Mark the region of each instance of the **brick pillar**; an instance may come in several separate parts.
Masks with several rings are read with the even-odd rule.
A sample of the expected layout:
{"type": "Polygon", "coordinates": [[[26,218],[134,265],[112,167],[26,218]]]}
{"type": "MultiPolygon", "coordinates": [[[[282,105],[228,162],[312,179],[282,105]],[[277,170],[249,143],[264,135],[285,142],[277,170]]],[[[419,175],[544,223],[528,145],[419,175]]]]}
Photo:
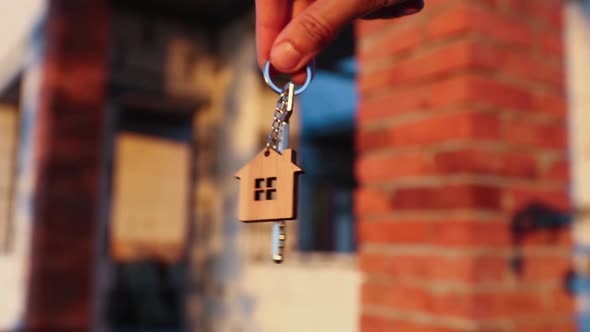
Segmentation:
{"type": "Polygon", "coordinates": [[[561,1],[428,0],[422,14],[402,19],[360,22],[357,27],[360,101],[357,120],[357,175],[360,185],[356,195],[360,268],[365,276],[362,292],[362,331],[413,331],[560,332],[573,331],[573,303],[564,286],[570,267],[570,231],[562,214],[569,210],[567,145],[561,1]],[[524,226],[525,232],[518,233],[519,226],[524,226]]]}
{"type": "Polygon", "coordinates": [[[106,1],[50,0],[46,21],[40,31],[40,41],[44,46],[39,80],[38,95],[28,97],[34,100],[24,100],[27,105],[36,105],[32,117],[36,119],[32,126],[23,128],[26,141],[31,141],[34,148],[32,223],[31,257],[29,274],[27,306],[24,321],[24,331],[90,331],[92,323],[93,281],[98,230],[97,219],[100,207],[99,192],[102,156],[105,91],[107,72],[108,6],[106,1]]]}

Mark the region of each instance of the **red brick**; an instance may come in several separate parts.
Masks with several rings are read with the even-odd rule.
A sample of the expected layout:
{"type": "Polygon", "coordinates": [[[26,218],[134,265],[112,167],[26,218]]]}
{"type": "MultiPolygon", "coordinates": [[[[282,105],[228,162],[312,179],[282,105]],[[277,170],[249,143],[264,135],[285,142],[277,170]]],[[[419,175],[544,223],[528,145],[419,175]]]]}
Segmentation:
{"type": "Polygon", "coordinates": [[[398,279],[402,279],[406,278],[411,279],[424,280],[430,278],[430,265],[432,261],[431,257],[423,255],[410,255],[412,254],[402,255],[370,254],[361,252],[359,255],[359,268],[364,274],[379,276],[386,276],[398,279]]]}
{"type": "Polygon", "coordinates": [[[360,321],[361,331],[382,332],[390,332],[394,330],[394,322],[385,318],[379,317],[374,316],[366,314],[361,314],[360,321]]]}
{"type": "Polygon", "coordinates": [[[514,77],[526,81],[537,84],[542,83],[555,89],[559,90],[563,87],[565,75],[564,68],[555,58],[551,59],[546,56],[532,56],[530,50],[521,51],[517,51],[510,49],[505,49],[498,57],[496,61],[498,71],[504,73],[508,76],[514,77]]]}
{"type": "MultiPolygon", "coordinates": [[[[563,287],[554,289],[549,295],[550,297],[550,309],[553,313],[557,314],[561,314],[566,317],[570,314],[576,310],[576,302],[574,294],[567,291],[565,287],[563,287]]],[[[561,280],[565,280],[566,274],[563,274],[557,277],[561,279],[561,280]]]]}
{"type": "Polygon", "coordinates": [[[552,180],[560,180],[565,181],[570,180],[569,161],[561,159],[563,160],[558,160],[551,164],[543,174],[544,178],[552,180]]]}
{"type": "Polygon", "coordinates": [[[525,255],[523,258],[523,270],[521,275],[519,276],[523,282],[553,281],[557,280],[564,279],[568,272],[571,271],[573,265],[571,256],[563,257],[553,255],[525,255]]]}
{"type": "Polygon", "coordinates": [[[377,155],[361,157],[357,160],[357,165],[356,169],[357,179],[362,182],[386,180],[391,179],[396,179],[413,176],[426,175],[434,173],[434,165],[431,159],[426,154],[417,152],[418,153],[409,153],[398,155],[377,155]]]}
{"type": "Polygon", "coordinates": [[[387,129],[363,130],[357,133],[357,151],[363,151],[377,149],[411,146],[423,146],[435,144],[440,144],[451,141],[488,140],[496,140],[500,138],[500,123],[498,115],[493,113],[484,113],[462,112],[453,114],[441,115],[437,115],[426,119],[400,124],[387,129]]]}
{"type": "Polygon", "coordinates": [[[478,319],[510,319],[517,316],[523,316],[539,314],[547,311],[544,294],[534,291],[526,291],[519,289],[513,290],[468,291],[449,291],[441,294],[434,298],[432,312],[438,314],[450,317],[478,319]]]}
{"type": "Polygon", "coordinates": [[[389,93],[376,96],[372,98],[361,96],[363,101],[360,105],[357,114],[357,122],[362,127],[364,124],[378,122],[397,115],[411,113],[424,109],[428,103],[431,91],[428,87],[411,87],[407,88],[397,88],[389,93]]]}
{"type": "Polygon", "coordinates": [[[452,141],[477,140],[494,140],[500,138],[500,123],[497,114],[485,113],[462,112],[448,115],[434,116],[427,119],[398,125],[391,128],[388,139],[391,146],[398,146],[419,145],[423,146],[452,141]]]}
{"type": "Polygon", "coordinates": [[[486,105],[523,111],[528,111],[532,109],[533,101],[532,92],[512,85],[507,83],[500,82],[494,79],[479,77],[481,78],[475,78],[469,82],[470,90],[470,100],[486,105]]]}
{"type": "Polygon", "coordinates": [[[429,38],[434,39],[440,39],[458,35],[476,32],[479,38],[486,39],[490,39],[500,44],[516,46],[524,48],[530,48],[533,40],[533,31],[520,19],[516,18],[505,17],[479,6],[476,1],[465,1],[452,8],[447,12],[441,12],[438,16],[431,18],[429,26],[427,28],[429,38]]]}
{"type": "Polygon", "coordinates": [[[391,208],[389,196],[386,192],[379,190],[375,189],[363,188],[358,188],[355,193],[355,214],[356,216],[384,213],[390,212],[391,208]]]}
{"type": "Polygon", "coordinates": [[[565,2],[562,0],[548,0],[541,2],[528,2],[529,7],[527,13],[532,17],[536,19],[545,29],[547,31],[553,32],[562,30],[563,26],[563,6],[565,2]]]}
{"type": "Polygon", "coordinates": [[[527,233],[522,236],[519,245],[524,247],[533,246],[537,247],[540,246],[552,247],[556,249],[560,248],[563,250],[567,249],[572,243],[571,230],[568,226],[560,229],[555,230],[551,229],[538,229],[527,233]]]}
{"type": "Polygon", "coordinates": [[[380,306],[392,309],[414,312],[426,311],[432,298],[432,296],[430,292],[422,288],[397,283],[373,282],[366,282],[362,285],[361,294],[361,300],[363,304],[380,306]]]}
{"type": "Polygon", "coordinates": [[[430,101],[430,107],[445,107],[462,103],[476,103],[479,105],[498,108],[504,108],[522,111],[531,111],[533,108],[533,92],[520,88],[508,83],[503,82],[487,77],[469,74],[461,74],[433,84],[432,89],[433,92],[430,101]]]}
{"type": "Polygon", "coordinates": [[[401,52],[405,52],[418,46],[422,41],[422,25],[406,25],[399,29],[393,29],[383,37],[371,43],[366,47],[361,47],[360,52],[357,53],[362,62],[366,62],[389,57],[401,52]]]}
{"type": "Polygon", "coordinates": [[[538,37],[541,45],[541,49],[542,53],[551,55],[559,58],[564,55],[564,43],[560,35],[554,34],[556,35],[548,34],[543,34],[538,37]]]}
{"type": "Polygon", "coordinates": [[[393,83],[404,83],[418,80],[422,81],[428,78],[436,76],[441,76],[458,70],[479,69],[488,69],[496,66],[493,62],[495,58],[494,49],[488,47],[469,40],[464,40],[450,43],[436,49],[421,56],[412,58],[405,62],[401,63],[397,63],[392,67],[393,71],[393,83]]]}
{"type": "Polygon", "coordinates": [[[545,294],[537,291],[527,291],[517,288],[518,289],[504,291],[502,290],[476,292],[471,299],[472,306],[469,313],[475,318],[512,318],[516,315],[522,316],[531,315],[547,312],[545,301],[545,294]]]}
{"type": "Polygon", "coordinates": [[[566,128],[563,124],[555,123],[542,124],[521,120],[511,120],[506,123],[505,135],[506,141],[519,147],[530,147],[565,150],[567,146],[567,135],[566,128]]]}
{"type": "Polygon", "coordinates": [[[444,254],[400,254],[393,255],[360,253],[359,258],[359,268],[365,273],[372,276],[380,276],[393,278],[397,280],[416,281],[428,281],[458,283],[470,283],[475,284],[479,283],[502,282],[509,273],[508,259],[497,255],[456,255],[448,256],[444,254]]]}
{"type": "Polygon", "coordinates": [[[430,242],[432,235],[432,227],[430,222],[418,221],[388,222],[390,221],[360,221],[358,224],[358,238],[360,242],[367,243],[404,244],[426,243],[430,242]]]}
{"type": "Polygon", "coordinates": [[[30,176],[36,180],[35,185],[28,194],[34,196],[36,203],[29,212],[32,217],[32,248],[27,264],[27,309],[20,321],[23,331],[91,331],[95,301],[93,291],[97,255],[95,243],[99,238],[99,228],[96,222],[101,207],[100,182],[104,165],[101,161],[105,129],[105,95],[109,72],[108,59],[109,41],[110,5],[105,1],[83,1],[53,0],[47,1],[48,13],[38,31],[39,41],[46,45],[39,61],[41,65],[38,83],[39,94],[33,97],[35,118],[28,123],[27,135],[31,134],[35,148],[31,158],[38,161],[30,176]]]}
{"type": "Polygon", "coordinates": [[[361,96],[364,96],[383,91],[386,88],[392,89],[394,86],[393,81],[394,83],[393,73],[392,75],[393,70],[391,69],[383,70],[379,71],[375,70],[370,73],[364,74],[362,66],[357,79],[357,88],[361,96]]]}
{"type": "Polygon", "coordinates": [[[510,225],[506,222],[496,221],[487,221],[483,222],[472,220],[451,220],[438,222],[433,224],[434,244],[439,246],[450,247],[464,247],[468,248],[483,247],[495,247],[500,248],[509,246],[511,243],[510,225]]]}
{"type": "Polygon", "coordinates": [[[573,320],[573,317],[569,318],[564,318],[559,322],[538,322],[521,323],[517,324],[512,331],[517,332],[584,332],[579,330],[576,324],[573,320]]]}
{"type": "Polygon", "coordinates": [[[444,77],[459,71],[495,68],[497,60],[493,51],[495,50],[483,45],[467,40],[450,43],[432,51],[400,61],[396,61],[390,68],[384,70],[376,68],[370,72],[361,71],[359,78],[359,84],[360,92],[364,94],[386,86],[397,86],[401,84],[406,84],[414,82],[425,82],[437,78],[444,77]]]}
{"type": "MultiPolygon", "coordinates": [[[[430,323],[421,323],[399,319],[392,320],[384,318],[372,316],[365,314],[361,315],[361,324],[363,331],[378,332],[390,332],[394,331],[413,332],[465,332],[465,329],[455,329],[450,327],[440,326],[433,326],[432,324],[441,324],[440,322],[430,323]]],[[[491,332],[490,330],[485,332],[491,332]]]]}
{"type": "Polygon", "coordinates": [[[472,21],[470,20],[471,12],[477,10],[470,5],[461,3],[463,4],[449,8],[450,10],[443,12],[436,16],[431,18],[427,27],[427,34],[430,39],[441,39],[460,34],[465,34],[472,31],[472,21]]]}
{"type": "Polygon", "coordinates": [[[434,322],[434,326],[429,323],[422,323],[400,319],[395,321],[393,331],[414,332],[464,332],[465,330],[463,329],[444,326],[444,324],[440,322],[434,322]],[[438,326],[442,324],[443,326],[438,326]]]}
{"type": "Polygon", "coordinates": [[[362,287],[361,296],[363,304],[373,305],[409,312],[429,312],[434,315],[452,318],[491,319],[509,319],[517,315],[524,316],[542,313],[551,313],[550,309],[546,304],[546,296],[541,292],[518,289],[508,290],[463,290],[449,289],[445,291],[431,291],[425,288],[397,282],[386,283],[382,282],[365,282],[362,287]]]}
{"type": "Polygon", "coordinates": [[[387,201],[375,205],[389,209],[367,208],[371,218],[359,218],[359,243],[391,244],[388,250],[378,251],[381,246],[361,247],[358,266],[370,281],[363,289],[363,305],[380,308],[385,314],[411,312],[432,318],[420,325],[407,317],[387,322],[386,328],[408,332],[447,331],[444,324],[455,317],[464,320],[480,332],[551,331],[574,331],[561,318],[573,315],[572,301],[562,291],[563,276],[570,267],[569,260],[558,256],[571,245],[571,229],[534,231],[523,236],[523,270],[519,280],[513,273],[510,264],[513,242],[511,224],[519,213],[537,203],[559,212],[569,212],[570,204],[566,186],[568,179],[565,83],[560,1],[504,0],[427,0],[422,20],[371,32],[371,40],[361,41],[359,83],[360,90],[357,176],[361,186],[373,184],[394,187],[386,191],[387,201]],[[399,44],[378,42],[396,39],[396,33],[424,29],[422,36],[398,35],[399,44]],[[463,217],[465,211],[494,212],[495,218],[463,217]],[[503,323],[497,330],[480,328],[478,323],[499,320],[503,323]],[[445,214],[445,218],[430,219],[432,212],[445,214]],[[402,219],[401,215],[412,215],[412,219],[402,219]],[[401,230],[403,223],[411,227],[401,230]]]}
{"type": "Polygon", "coordinates": [[[388,129],[378,129],[376,130],[370,130],[372,131],[365,130],[357,131],[356,136],[355,147],[357,151],[363,151],[375,149],[379,149],[387,147],[389,143],[388,140],[388,129]]]}
{"type": "Polygon", "coordinates": [[[534,111],[554,116],[557,118],[562,118],[566,116],[567,112],[566,98],[562,95],[544,92],[537,94],[534,98],[534,111]]]}
{"type": "Polygon", "coordinates": [[[482,185],[466,184],[464,185],[452,185],[437,187],[429,187],[401,188],[395,191],[392,198],[393,209],[402,210],[410,210],[414,209],[419,210],[451,210],[458,209],[499,210],[501,207],[501,190],[496,187],[482,185]]]}
{"type": "Polygon", "coordinates": [[[506,258],[501,256],[486,254],[488,255],[473,255],[442,257],[434,257],[430,266],[430,279],[438,281],[451,281],[476,285],[479,283],[498,283],[504,281],[508,273],[508,263],[506,258]]]}
{"type": "MultiPolygon", "coordinates": [[[[467,148],[457,150],[445,151],[437,153],[433,156],[426,151],[392,154],[376,154],[358,157],[356,168],[356,176],[361,182],[380,181],[412,177],[457,174],[476,174],[506,176],[533,179],[539,176],[537,161],[532,153],[514,153],[488,150],[481,148],[467,148]]],[[[556,170],[552,173],[560,171],[556,170]]]]}
{"type": "Polygon", "coordinates": [[[537,162],[531,154],[505,152],[501,151],[492,151],[481,148],[468,148],[456,150],[440,152],[435,155],[434,160],[435,166],[438,172],[443,173],[456,174],[460,173],[475,174],[483,174],[507,176],[511,176],[523,178],[534,178],[538,175],[537,162]]]}
{"type": "Polygon", "coordinates": [[[531,188],[513,188],[508,191],[511,203],[508,207],[510,211],[518,212],[537,204],[541,205],[549,210],[555,211],[566,212],[570,210],[571,206],[571,202],[570,198],[565,190],[559,191],[544,190],[531,188]]]}

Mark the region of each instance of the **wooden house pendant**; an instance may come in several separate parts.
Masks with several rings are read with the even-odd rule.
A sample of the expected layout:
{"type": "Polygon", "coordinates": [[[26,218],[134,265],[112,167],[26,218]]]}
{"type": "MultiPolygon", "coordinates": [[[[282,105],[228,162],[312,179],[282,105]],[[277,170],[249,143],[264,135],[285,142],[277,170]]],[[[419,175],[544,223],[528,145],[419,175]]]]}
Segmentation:
{"type": "Polygon", "coordinates": [[[304,171],[296,163],[296,152],[291,149],[284,149],[282,155],[273,149],[265,148],[260,152],[234,175],[240,180],[239,192],[238,219],[245,223],[286,220],[292,220],[296,218],[297,204],[297,177],[304,171]]]}

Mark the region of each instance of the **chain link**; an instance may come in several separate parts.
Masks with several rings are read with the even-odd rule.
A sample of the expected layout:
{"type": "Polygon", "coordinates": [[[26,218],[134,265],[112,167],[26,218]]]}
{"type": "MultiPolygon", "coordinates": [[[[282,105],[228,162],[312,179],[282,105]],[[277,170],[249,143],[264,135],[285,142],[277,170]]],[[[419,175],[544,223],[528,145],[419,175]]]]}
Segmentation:
{"type": "MultiPolygon", "coordinates": [[[[282,89],[274,111],[271,128],[266,146],[267,149],[273,149],[282,155],[283,149],[288,148],[289,140],[289,126],[288,122],[293,110],[294,87],[294,83],[287,83],[282,89]]],[[[283,262],[283,255],[286,239],[286,230],[285,221],[280,220],[273,223],[273,229],[271,254],[274,262],[279,264],[283,262]]]]}
{"type": "Polygon", "coordinates": [[[271,148],[280,153],[279,149],[280,135],[281,125],[288,122],[290,116],[292,112],[289,108],[290,100],[289,101],[290,87],[292,95],[292,83],[288,83],[290,84],[285,85],[280,94],[277,102],[273,116],[273,120],[271,125],[271,129],[269,133],[267,143],[266,145],[267,149],[271,148]]]}

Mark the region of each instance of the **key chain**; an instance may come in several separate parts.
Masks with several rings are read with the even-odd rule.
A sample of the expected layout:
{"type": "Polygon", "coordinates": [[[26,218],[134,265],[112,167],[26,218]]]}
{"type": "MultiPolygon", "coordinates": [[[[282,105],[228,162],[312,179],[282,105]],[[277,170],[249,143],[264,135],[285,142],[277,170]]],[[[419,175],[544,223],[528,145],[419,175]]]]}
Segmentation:
{"type": "Polygon", "coordinates": [[[246,223],[261,222],[273,222],[271,255],[274,263],[282,263],[286,236],[285,221],[296,219],[297,201],[297,177],[304,172],[296,163],[296,152],[289,147],[289,120],[293,112],[294,97],[306,90],[313,78],[313,71],[311,65],[306,68],[306,81],[299,88],[292,82],[288,82],[282,89],[276,86],[270,77],[270,63],[268,62],[264,65],[263,74],[266,83],[274,91],[280,95],[274,111],[271,128],[266,145],[256,156],[235,174],[236,178],[240,180],[239,191],[238,220],[246,223]]]}

